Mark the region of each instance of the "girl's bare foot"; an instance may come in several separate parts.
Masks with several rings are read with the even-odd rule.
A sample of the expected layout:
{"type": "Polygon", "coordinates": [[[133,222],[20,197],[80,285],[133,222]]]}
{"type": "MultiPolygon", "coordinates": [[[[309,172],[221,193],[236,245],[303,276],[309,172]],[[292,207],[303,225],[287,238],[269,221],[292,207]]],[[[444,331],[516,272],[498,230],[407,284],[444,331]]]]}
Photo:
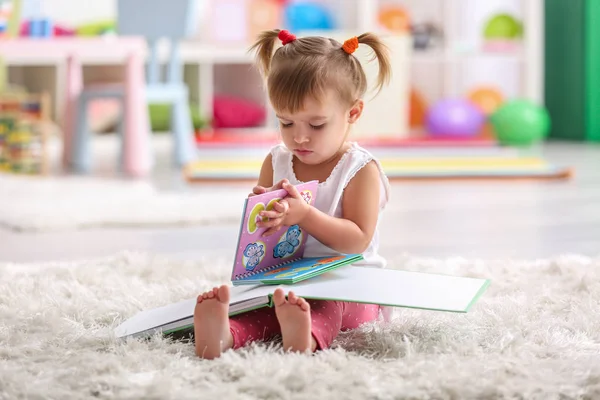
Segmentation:
{"type": "Polygon", "coordinates": [[[213,359],[220,356],[221,352],[232,347],[233,341],[230,331],[228,310],[229,310],[230,293],[228,286],[224,285],[219,288],[216,287],[198,296],[194,314],[194,327],[195,347],[196,353],[199,357],[207,359],[213,359]]]}
{"type": "Polygon", "coordinates": [[[289,292],[287,301],[283,289],[277,288],[273,296],[276,314],[280,325],[282,336],[284,350],[288,351],[304,352],[308,350],[314,351],[316,348],[316,342],[312,336],[311,331],[311,322],[310,307],[308,303],[305,299],[297,297],[292,291],[289,292]]]}

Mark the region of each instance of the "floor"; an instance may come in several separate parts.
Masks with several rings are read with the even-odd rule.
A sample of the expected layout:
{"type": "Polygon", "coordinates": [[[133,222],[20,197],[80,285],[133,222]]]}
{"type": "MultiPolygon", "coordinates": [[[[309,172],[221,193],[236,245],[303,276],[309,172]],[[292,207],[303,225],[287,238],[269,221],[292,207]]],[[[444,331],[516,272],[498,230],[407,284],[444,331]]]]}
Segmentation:
{"type": "MultiPolygon", "coordinates": [[[[402,182],[392,184],[392,201],[381,222],[381,253],[388,258],[398,253],[429,257],[458,256],[472,258],[547,258],[566,253],[574,253],[592,256],[600,255],[600,145],[585,145],[574,143],[548,143],[534,151],[553,162],[575,167],[576,176],[571,181],[551,182],[513,181],[493,182],[402,182]]],[[[229,257],[234,248],[238,227],[234,224],[216,226],[155,229],[103,229],[56,233],[26,234],[0,230],[0,239],[3,249],[0,261],[25,262],[90,258],[110,255],[123,250],[143,251],[164,254],[174,258],[189,259],[219,255],[229,257]]],[[[157,185],[165,190],[205,190],[201,185],[188,186],[169,167],[169,151],[160,147],[156,172],[152,178],[157,185]]],[[[112,159],[106,164],[95,169],[94,174],[105,176],[112,174],[112,159]]]]}

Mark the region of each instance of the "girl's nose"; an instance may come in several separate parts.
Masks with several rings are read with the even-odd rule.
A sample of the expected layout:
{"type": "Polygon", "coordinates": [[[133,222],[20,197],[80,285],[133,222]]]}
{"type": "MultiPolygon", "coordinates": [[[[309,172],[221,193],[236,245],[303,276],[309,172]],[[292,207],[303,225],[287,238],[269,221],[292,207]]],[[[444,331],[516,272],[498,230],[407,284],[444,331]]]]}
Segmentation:
{"type": "Polygon", "coordinates": [[[299,144],[301,144],[309,141],[308,135],[303,132],[296,132],[294,136],[294,141],[299,144]]]}

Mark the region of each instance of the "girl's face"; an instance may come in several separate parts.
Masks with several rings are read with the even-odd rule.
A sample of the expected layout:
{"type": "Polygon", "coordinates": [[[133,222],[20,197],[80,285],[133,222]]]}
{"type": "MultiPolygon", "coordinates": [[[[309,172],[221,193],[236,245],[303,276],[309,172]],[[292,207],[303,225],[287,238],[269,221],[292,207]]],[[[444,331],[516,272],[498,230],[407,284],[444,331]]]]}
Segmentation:
{"type": "Polygon", "coordinates": [[[351,124],[359,118],[363,108],[363,102],[359,100],[350,108],[345,107],[339,100],[335,92],[329,89],[321,102],[311,98],[306,99],[303,109],[295,113],[277,112],[282,138],[285,145],[302,163],[316,165],[329,160],[339,152],[344,143],[351,124]]]}

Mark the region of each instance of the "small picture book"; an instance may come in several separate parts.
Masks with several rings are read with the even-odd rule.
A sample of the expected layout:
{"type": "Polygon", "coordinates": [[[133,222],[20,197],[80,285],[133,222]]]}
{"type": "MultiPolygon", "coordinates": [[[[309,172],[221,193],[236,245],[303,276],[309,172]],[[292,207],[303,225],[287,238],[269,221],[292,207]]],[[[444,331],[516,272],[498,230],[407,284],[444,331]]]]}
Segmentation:
{"type": "MultiPolygon", "coordinates": [[[[233,285],[280,284],[292,284],[316,276],[333,269],[362,260],[362,255],[358,254],[340,255],[325,257],[304,257],[304,251],[309,235],[297,225],[279,227],[278,231],[268,236],[262,236],[267,228],[257,226],[257,222],[264,218],[259,214],[265,210],[272,210],[275,203],[285,198],[288,194],[285,188],[246,198],[245,202],[231,278],[233,285]]],[[[310,181],[296,186],[301,196],[308,204],[313,205],[318,194],[318,181],[310,181]]]]}

